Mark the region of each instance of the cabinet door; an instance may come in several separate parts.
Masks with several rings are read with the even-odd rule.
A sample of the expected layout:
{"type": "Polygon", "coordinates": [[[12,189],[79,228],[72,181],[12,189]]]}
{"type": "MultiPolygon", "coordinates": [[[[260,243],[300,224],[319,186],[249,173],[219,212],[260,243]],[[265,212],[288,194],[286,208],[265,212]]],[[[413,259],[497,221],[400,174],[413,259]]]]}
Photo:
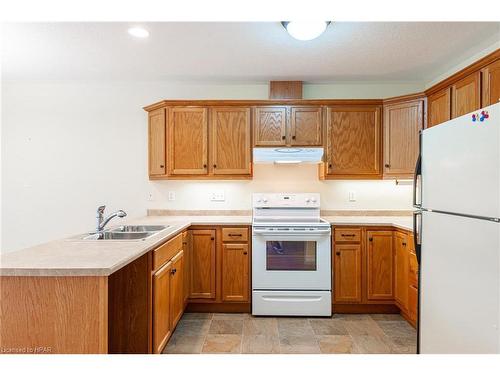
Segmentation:
{"type": "Polygon", "coordinates": [[[182,316],[184,309],[184,290],[183,286],[184,272],[184,254],[182,250],[171,260],[170,285],[170,291],[171,325],[170,323],[171,330],[173,330],[182,316]]]}
{"type": "Polygon", "coordinates": [[[433,94],[428,97],[428,122],[427,127],[429,128],[438,124],[442,123],[451,119],[451,88],[449,87],[445,89],[440,91],[433,94]]]}
{"type": "Polygon", "coordinates": [[[254,146],[286,146],[286,107],[278,106],[280,107],[258,107],[255,109],[254,124],[254,146]]]}
{"type": "Polygon", "coordinates": [[[394,263],[392,231],[367,231],[367,296],[368,300],[390,300],[394,299],[394,272],[393,261],[394,263]]]}
{"type": "Polygon", "coordinates": [[[249,175],[251,172],[251,154],[252,150],[251,145],[250,108],[218,108],[216,107],[212,109],[211,134],[212,169],[213,175],[249,175]]]}
{"type": "Polygon", "coordinates": [[[290,134],[291,138],[290,143],[293,146],[322,146],[322,111],[321,107],[291,107],[290,128],[290,134]]]}
{"type": "Polygon", "coordinates": [[[344,177],[356,177],[375,178],[380,177],[381,151],[380,145],[381,141],[380,107],[368,106],[336,106],[328,108],[327,131],[327,174],[331,176],[344,177]]]}
{"type": "Polygon", "coordinates": [[[481,107],[481,103],[480,98],[481,98],[480,85],[480,72],[476,72],[472,74],[452,85],[452,118],[458,117],[478,109],[481,107]]]}
{"type": "Polygon", "coordinates": [[[208,117],[206,108],[192,107],[174,107],[168,109],[168,150],[169,148],[168,170],[170,175],[203,175],[208,173],[207,165],[208,153],[208,117]]]}
{"type": "Polygon", "coordinates": [[[384,107],[384,175],[398,177],[407,177],[412,176],[415,166],[419,151],[419,132],[423,127],[423,100],[416,100],[414,101],[397,104],[391,104],[384,107]]]}
{"type": "Polygon", "coordinates": [[[336,244],[334,252],[334,302],[361,302],[362,296],[362,273],[361,250],[361,244],[336,244]]]}
{"type": "Polygon", "coordinates": [[[408,308],[408,315],[410,319],[413,323],[416,323],[418,314],[418,290],[416,287],[410,286],[409,288],[409,292],[408,301],[409,299],[408,308]]]}
{"type": "Polygon", "coordinates": [[[396,232],[394,235],[395,268],[395,299],[401,309],[404,311],[408,311],[408,301],[409,273],[408,275],[409,267],[408,240],[407,235],[396,232]]]}
{"type": "Polygon", "coordinates": [[[170,285],[171,263],[170,261],[154,274],[152,283],[153,291],[153,351],[156,353],[161,353],[171,333],[170,300],[170,285]]]}
{"type": "Polygon", "coordinates": [[[183,283],[184,289],[184,303],[186,304],[189,297],[190,289],[191,267],[191,236],[189,231],[185,231],[182,236],[182,247],[184,254],[184,270],[183,268],[184,279],[183,283]]]}
{"type": "Polygon", "coordinates": [[[482,71],[482,85],[483,83],[482,92],[482,107],[487,106],[495,104],[500,102],[500,59],[486,66],[482,71]]]}
{"type": "Polygon", "coordinates": [[[250,257],[248,248],[248,244],[223,244],[222,265],[222,300],[228,302],[232,301],[243,302],[249,302],[249,290],[250,286],[249,281],[249,261],[250,257]]]}
{"type": "Polygon", "coordinates": [[[191,230],[192,243],[191,264],[191,285],[190,298],[195,299],[216,299],[216,257],[215,234],[215,230],[191,230]]]}
{"type": "Polygon", "coordinates": [[[149,176],[160,176],[165,175],[166,171],[166,133],[165,112],[165,108],[162,108],[152,111],[148,115],[148,148],[149,170],[149,176]]]}

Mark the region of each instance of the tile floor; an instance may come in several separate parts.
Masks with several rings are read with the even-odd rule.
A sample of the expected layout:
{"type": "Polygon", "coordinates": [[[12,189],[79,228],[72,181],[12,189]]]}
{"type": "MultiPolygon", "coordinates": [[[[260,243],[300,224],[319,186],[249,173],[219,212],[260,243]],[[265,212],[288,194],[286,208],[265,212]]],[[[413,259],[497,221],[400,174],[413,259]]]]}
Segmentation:
{"type": "Polygon", "coordinates": [[[222,353],[229,354],[250,353],[259,354],[274,353],[289,354],[338,353],[388,353],[411,354],[416,352],[416,331],[398,314],[372,314],[368,315],[336,314],[331,318],[320,318],[254,317],[248,314],[230,314],[186,313],[179,323],[163,353],[167,354],[222,353]]]}

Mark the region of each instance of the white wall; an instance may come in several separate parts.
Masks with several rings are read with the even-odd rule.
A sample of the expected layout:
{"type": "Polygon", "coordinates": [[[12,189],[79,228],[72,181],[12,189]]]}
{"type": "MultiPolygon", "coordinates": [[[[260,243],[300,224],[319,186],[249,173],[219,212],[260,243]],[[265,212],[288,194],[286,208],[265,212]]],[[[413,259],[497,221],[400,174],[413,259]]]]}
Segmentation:
{"type": "MultiPolygon", "coordinates": [[[[409,208],[409,188],[395,187],[393,182],[318,182],[315,166],[306,166],[291,170],[256,167],[254,181],[229,183],[213,182],[149,182],[147,178],[147,139],[146,114],[141,107],[164,98],[219,98],[266,99],[268,94],[268,84],[232,84],[228,85],[176,83],[104,83],[52,82],[26,83],[2,82],[2,236],[1,251],[10,251],[89,230],[94,227],[96,206],[107,203],[108,210],[125,209],[131,217],[145,215],[147,207],[167,207],[188,209],[205,208],[249,208],[250,192],[263,190],[320,191],[328,208],[409,208]],[[209,204],[204,187],[208,185],[212,187],[220,186],[226,191],[227,201],[223,204],[209,204]],[[354,204],[346,203],[346,192],[351,189],[358,192],[358,201],[354,204]],[[177,191],[177,199],[174,203],[166,201],[165,195],[168,190],[177,191]],[[154,192],[154,202],[147,202],[149,191],[154,192]]],[[[305,87],[305,97],[358,98],[381,97],[376,93],[391,96],[417,91],[412,84],[382,84],[377,92],[372,84],[358,84],[313,85],[305,87]]]]}

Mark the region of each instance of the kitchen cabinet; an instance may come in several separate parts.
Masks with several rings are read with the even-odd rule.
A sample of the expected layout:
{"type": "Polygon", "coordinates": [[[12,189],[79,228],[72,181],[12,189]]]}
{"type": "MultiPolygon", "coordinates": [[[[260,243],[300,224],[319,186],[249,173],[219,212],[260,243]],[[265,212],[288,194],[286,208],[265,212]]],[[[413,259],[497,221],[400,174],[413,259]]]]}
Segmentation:
{"type": "Polygon", "coordinates": [[[184,291],[184,305],[186,305],[189,297],[190,289],[191,267],[191,235],[189,231],[184,231],[182,234],[182,248],[184,255],[184,267],[183,271],[184,277],[183,283],[184,291]]]}
{"type": "Polygon", "coordinates": [[[362,299],[362,253],[361,244],[336,244],[334,250],[334,255],[333,259],[334,267],[334,294],[333,299],[335,303],[350,302],[355,302],[360,303],[362,299]]]}
{"type": "Polygon", "coordinates": [[[408,240],[407,235],[400,232],[394,232],[395,272],[395,299],[397,304],[404,312],[408,311],[409,275],[409,263],[408,240]]]}
{"type": "Polygon", "coordinates": [[[292,106],[290,109],[290,113],[289,142],[291,146],[322,146],[322,108],[318,106],[292,106]]]}
{"type": "Polygon", "coordinates": [[[480,72],[477,71],[458,81],[451,86],[451,117],[455,118],[476,110],[481,107],[481,86],[480,88],[481,79],[480,72]]]}
{"type": "Polygon", "coordinates": [[[153,315],[153,353],[161,353],[167,342],[171,334],[171,294],[170,296],[171,289],[170,285],[171,281],[172,262],[168,262],[160,268],[152,277],[153,315]]]}
{"type": "Polygon", "coordinates": [[[249,302],[249,297],[250,282],[249,275],[250,261],[249,246],[247,243],[224,243],[222,246],[222,300],[225,302],[237,301],[238,302],[249,302]]]}
{"type": "Polygon", "coordinates": [[[449,120],[451,119],[451,86],[446,88],[428,96],[428,120],[427,127],[429,128],[449,120]]]}
{"type": "Polygon", "coordinates": [[[367,300],[394,300],[394,267],[393,244],[393,236],[392,231],[377,231],[367,230],[367,243],[366,247],[367,251],[367,275],[367,300]]]}
{"type": "Polygon", "coordinates": [[[149,176],[162,176],[166,174],[166,133],[165,112],[165,108],[160,108],[148,113],[148,138],[149,142],[148,147],[149,176]]]}
{"type": "Polygon", "coordinates": [[[327,108],[326,168],[325,178],[336,178],[340,179],[347,178],[368,179],[381,177],[381,139],[380,106],[366,106],[346,105],[344,106],[332,106],[327,108]]]}
{"type": "Polygon", "coordinates": [[[246,107],[215,107],[211,109],[211,152],[212,156],[211,161],[213,175],[251,175],[251,135],[250,108],[246,107]]]}
{"type": "Polygon", "coordinates": [[[184,289],[183,285],[184,273],[184,254],[182,250],[171,260],[170,283],[170,307],[171,311],[170,315],[171,319],[170,325],[173,330],[182,316],[184,309],[184,289]]]}
{"type": "Polygon", "coordinates": [[[412,178],[419,151],[419,132],[423,129],[424,123],[424,98],[413,100],[388,104],[384,106],[384,177],[395,178],[412,178]]]}
{"type": "Polygon", "coordinates": [[[497,60],[492,63],[486,66],[482,71],[482,106],[488,106],[500,102],[500,60],[497,60]]]}
{"type": "Polygon", "coordinates": [[[168,149],[168,161],[167,166],[169,175],[206,175],[208,172],[208,109],[203,107],[172,107],[168,109],[167,119],[168,149]]]}
{"type": "Polygon", "coordinates": [[[192,245],[191,252],[191,270],[190,293],[190,299],[202,299],[215,300],[216,296],[216,246],[215,237],[216,233],[215,229],[197,229],[191,231],[191,241],[192,245]]]}
{"type": "Polygon", "coordinates": [[[253,126],[254,128],[254,146],[286,146],[287,108],[284,106],[269,106],[267,107],[259,107],[255,108],[255,113],[253,126]]]}

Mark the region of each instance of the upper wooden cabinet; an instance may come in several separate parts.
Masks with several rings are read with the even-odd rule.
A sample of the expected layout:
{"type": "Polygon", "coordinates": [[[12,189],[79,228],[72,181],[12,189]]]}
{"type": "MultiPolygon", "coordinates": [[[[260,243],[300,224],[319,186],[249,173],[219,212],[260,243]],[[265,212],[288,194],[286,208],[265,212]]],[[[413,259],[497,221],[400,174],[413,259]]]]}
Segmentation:
{"type": "Polygon", "coordinates": [[[478,71],[462,79],[451,86],[451,114],[453,119],[478,109],[481,107],[481,92],[480,83],[481,81],[480,72],[478,71]]]}
{"type": "Polygon", "coordinates": [[[486,66],[482,71],[482,83],[483,87],[482,94],[482,106],[488,106],[500,102],[500,60],[496,60],[496,61],[486,66]]]}
{"type": "Polygon", "coordinates": [[[321,107],[309,106],[311,107],[306,106],[302,107],[290,107],[290,126],[289,143],[293,146],[322,146],[322,111],[321,107]]]}
{"type": "Polygon", "coordinates": [[[380,178],[381,174],[381,108],[377,106],[347,106],[328,106],[327,113],[326,165],[326,178],[356,178],[361,179],[380,178]]]}
{"type": "Polygon", "coordinates": [[[384,106],[384,176],[402,178],[412,177],[419,151],[419,131],[423,129],[424,121],[424,99],[419,99],[398,103],[391,103],[384,106]]]}
{"type": "Polygon", "coordinates": [[[321,106],[271,106],[267,107],[255,107],[254,125],[254,146],[264,146],[322,146],[322,110],[321,106]]]}
{"type": "Polygon", "coordinates": [[[249,175],[251,172],[251,139],[250,108],[229,107],[225,108],[216,107],[211,109],[211,153],[212,157],[211,161],[214,175],[249,175]]]}
{"type": "Polygon", "coordinates": [[[391,231],[370,231],[367,231],[367,275],[367,300],[394,300],[394,268],[393,245],[393,235],[391,231]]]}
{"type": "Polygon", "coordinates": [[[167,119],[168,139],[168,175],[203,175],[208,173],[208,108],[186,107],[173,107],[168,109],[167,119]]]}
{"type": "Polygon", "coordinates": [[[428,96],[428,120],[427,127],[431,127],[451,119],[451,88],[449,87],[428,96]]]}
{"type": "Polygon", "coordinates": [[[254,128],[254,146],[286,146],[287,109],[283,106],[271,106],[269,107],[259,107],[255,108],[255,113],[253,126],[254,128]]]}
{"type": "Polygon", "coordinates": [[[149,176],[162,176],[166,174],[166,137],[165,108],[161,108],[148,113],[148,141],[149,139],[148,148],[149,170],[149,176]]]}

